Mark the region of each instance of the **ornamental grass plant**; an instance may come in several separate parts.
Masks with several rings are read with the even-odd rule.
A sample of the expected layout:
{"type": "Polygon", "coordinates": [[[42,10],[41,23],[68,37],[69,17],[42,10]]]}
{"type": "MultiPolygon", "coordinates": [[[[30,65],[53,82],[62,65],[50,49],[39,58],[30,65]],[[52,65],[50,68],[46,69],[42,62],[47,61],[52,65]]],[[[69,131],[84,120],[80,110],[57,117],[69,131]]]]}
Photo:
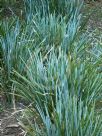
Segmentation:
{"type": "MultiPolygon", "coordinates": [[[[8,23],[1,22],[0,30],[0,44],[2,60],[2,64],[1,68],[3,69],[5,73],[1,73],[2,77],[6,77],[6,81],[10,82],[7,87],[11,86],[8,93],[6,88],[7,95],[13,91],[15,91],[16,95],[20,95],[29,105],[25,105],[25,109],[23,109],[20,117],[19,118],[20,125],[24,128],[27,136],[102,136],[102,117],[101,112],[98,111],[97,103],[100,103],[102,98],[102,81],[101,64],[102,56],[100,52],[101,46],[97,45],[97,48],[92,48],[89,38],[84,31],[83,26],[82,16],[81,12],[82,4],[81,0],[54,0],[56,1],[50,0],[39,1],[33,0],[25,0],[25,20],[21,23],[18,18],[13,18],[13,20],[8,23]],[[13,86],[15,90],[10,90],[13,86]]],[[[5,86],[5,80],[2,80],[4,84],[3,87],[5,86]]]]}

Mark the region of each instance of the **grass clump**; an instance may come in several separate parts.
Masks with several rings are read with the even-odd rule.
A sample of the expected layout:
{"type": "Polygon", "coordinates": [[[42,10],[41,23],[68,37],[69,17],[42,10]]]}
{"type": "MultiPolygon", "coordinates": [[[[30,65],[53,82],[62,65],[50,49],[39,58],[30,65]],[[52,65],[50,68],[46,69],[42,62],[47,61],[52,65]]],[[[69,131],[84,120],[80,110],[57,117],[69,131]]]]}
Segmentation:
{"type": "MultiPolygon", "coordinates": [[[[26,0],[25,3],[26,19],[21,23],[16,17],[13,22],[7,23],[1,23],[0,46],[1,44],[2,68],[6,72],[5,74],[1,73],[10,83],[8,87],[10,86],[10,89],[13,87],[18,95],[21,95],[24,99],[26,101],[30,104],[22,113],[21,120],[24,120],[21,124],[27,133],[28,136],[71,136],[101,136],[102,132],[102,117],[101,113],[98,113],[96,109],[96,103],[100,103],[102,95],[102,90],[101,92],[102,84],[102,75],[99,71],[101,62],[101,55],[96,53],[96,48],[93,49],[89,40],[85,33],[83,33],[83,25],[81,22],[81,11],[82,3],[78,0],[74,0],[52,1],[54,0],[46,1],[38,1],[26,0]],[[40,121],[34,120],[36,115],[40,121]]],[[[12,93],[11,89],[9,93],[12,93]]],[[[97,51],[99,51],[98,46],[97,51]]]]}

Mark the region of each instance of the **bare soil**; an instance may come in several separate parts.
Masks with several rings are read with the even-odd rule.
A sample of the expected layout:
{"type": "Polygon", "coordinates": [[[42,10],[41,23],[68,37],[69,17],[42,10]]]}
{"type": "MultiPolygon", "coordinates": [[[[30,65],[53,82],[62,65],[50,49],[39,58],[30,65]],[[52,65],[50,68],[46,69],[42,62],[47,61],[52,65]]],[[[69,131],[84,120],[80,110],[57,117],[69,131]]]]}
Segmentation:
{"type": "Polygon", "coordinates": [[[22,128],[20,127],[18,122],[15,116],[16,115],[12,113],[14,113],[11,109],[9,110],[4,110],[4,111],[0,113],[0,136],[24,136],[24,132],[22,128]]]}

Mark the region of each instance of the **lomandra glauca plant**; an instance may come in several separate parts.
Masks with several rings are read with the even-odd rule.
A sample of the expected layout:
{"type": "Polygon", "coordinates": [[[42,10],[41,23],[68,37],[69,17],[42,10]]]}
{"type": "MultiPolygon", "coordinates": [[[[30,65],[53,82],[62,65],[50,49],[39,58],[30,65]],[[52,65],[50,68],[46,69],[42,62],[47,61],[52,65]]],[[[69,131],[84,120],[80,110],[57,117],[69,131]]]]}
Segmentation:
{"type": "Polygon", "coordinates": [[[24,73],[24,67],[25,67],[23,63],[22,62],[23,56],[26,60],[27,61],[29,57],[29,56],[27,52],[28,51],[28,47],[31,48],[33,48],[32,44],[33,38],[32,40],[33,30],[31,33],[32,28],[27,25],[24,27],[23,28],[23,23],[20,23],[19,19],[15,17],[16,18],[13,18],[3,21],[0,22],[0,52],[2,58],[1,63],[1,83],[2,89],[4,92],[2,93],[6,94],[7,98],[7,101],[12,101],[11,98],[12,98],[11,91],[12,84],[11,79],[13,75],[12,74],[13,69],[14,69],[20,72],[20,73],[24,73]],[[29,33],[29,37],[28,35],[29,33]]]}
{"type": "Polygon", "coordinates": [[[73,13],[74,15],[76,14],[78,15],[80,11],[80,8],[82,4],[82,1],[80,0],[62,0],[64,1],[60,0],[33,0],[35,1],[31,0],[26,0],[24,1],[25,5],[25,11],[27,19],[27,21],[31,21],[28,19],[31,19],[33,16],[34,15],[37,13],[39,13],[40,16],[44,16],[55,13],[56,15],[57,16],[62,15],[67,17],[67,19],[71,17],[73,13]]]}
{"type": "MultiPolygon", "coordinates": [[[[2,77],[1,83],[3,88],[2,89],[4,92],[5,93],[7,94],[7,97],[10,96],[8,94],[10,93],[9,91],[11,83],[10,82],[11,72],[13,68],[13,67],[17,67],[18,63],[17,65],[17,58],[18,48],[16,48],[17,46],[16,44],[19,33],[19,27],[18,20],[15,24],[15,18],[12,22],[8,22],[8,23],[1,21],[0,24],[0,45],[2,57],[2,64],[1,68],[2,70],[1,79],[2,77]]],[[[7,98],[9,102],[9,99],[11,102],[10,98],[8,98],[7,98]]]]}
{"type": "Polygon", "coordinates": [[[93,55],[91,53],[91,49],[89,55],[87,43],[85,39],[85,35],[81,33],[80,19],[79,0],[75,1],[75,0],[70,1],[64,0],[61,4],[59,0],[55,2],[51,0],[46,2],[44,6],[43,2],[38,9],[36,3],[39,4],[40,2],[30,0],[28,4],[27,17],[27,25],[31,26],[34,33],[34,40],[32,45],[36,48],[33,50],[28,48],[29,58],[27,62],[24,56],[22,60],[25,65],[25,75],[18,72],[14,69],[14,74],[19,78],[13,81],[13,82],[19,94],[23,96],[25,100],[29,102],[31,106],[24,110],[22,118],[24,122],[23,122],[22,126],[28,134],[26,135],[35,136],[33,135],[42,136],[91,136],[101,136],[102,132],[102,116],[96,112],[95,107],[96,102],[99,101],[102,93],[101,91],[102,81],[102,74],[98,73],[97,69],[100,59],[98,60],[93,59],[93,55]],[[38,114],[37,116],[40,120],[40,122],[36,121],[35,117],[34,108],[38,114]],[[65,2],[68,6],[69,5],[65,11],[65,2]],[[32,19],[29,22],[29,18],[32,19]],[[60,15],[57,14],[60,13],[60,15]]]}
{"type": "MultiPolygon", "coordinates": [[[[31,58],[29,65],[26,65],[27,69],[27,77],[24,76],[19,74],[20,73],[15,72],[22,82],[18,81],[13,81],[16,85],[17,89],[23,97],[31,103],[32,107],[31,109],[27,108],[28,112],[27,113],[31,112],[30,114],[34,116],[35,118],[35,112],[34,114],[33,109],[34,107],[37,111],[39,115],[38,116],[43,124],[41,130],[39,127],[39,122],[33,122],[33,125],[29,120],[29,114],[25,116],[23,117],[26,117],[28,121],[27,125],[23,126],[31,136],[36,135],[61,136],[77,135],[81,136],[85,135],[86,136],[92,134],[97,136],[101,134],[101,127],[102,129],[101,120],[101,115],[98,115],[95,111],[95,102],[96,102],[100,99],[102,82],[101,80],[102,76],[101,74],[97,74],[96,66],[89,61],[91,60],[81,60],[82,58],[77,58],[73,55],[73,61],[70,55],[66,55],[65,52],[60,51],[56,54],[53,50],[49,55],[49,59],[46,60],[46,63],[43,63],[45,57],[39,56],[39,55],[35,53],[31,58]]],[[[25,111],[24,114],[25,115],[25,111]]]]}

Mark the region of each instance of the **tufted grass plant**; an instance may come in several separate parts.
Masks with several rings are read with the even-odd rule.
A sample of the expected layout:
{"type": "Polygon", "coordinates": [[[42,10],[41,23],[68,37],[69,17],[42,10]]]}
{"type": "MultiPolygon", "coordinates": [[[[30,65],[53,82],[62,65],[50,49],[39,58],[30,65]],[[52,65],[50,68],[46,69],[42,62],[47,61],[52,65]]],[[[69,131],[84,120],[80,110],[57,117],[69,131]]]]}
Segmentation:
{"type": "Polygon", "coordinates": [[[46,16],[46,15],[48,16],[50,14],[54,14],[54,12],[56,16],[62,15],[68,17],[66,18],[70,18],[71,16],[76,14],[77,12],[77,16],[79,14],[83,1],[79,0],[62,0],[64,1],[58,0],[34,0],[35,1],[31,0],[26,0],[24,1],[25,5],[25,10],[26,16],[28,20],[32,18],[32,16],[36,14],[38,12],[40,16],[46,16]]]}
{"type": "Polygon", "coordinates": [[[40,126],[39,122],[34,122],[29,124],[29,114],[24,116],[28,121],[28,125],[23,126],[27,131],[28,134],[32,136],[35,134],[38,135],[43,135],[53,136],[53,135],[57,136],[61,135],[65,136],[74,135],[88,135],[92,134],[93,136],[97,136],[101,135],[102,130],[101,119],[101,114],[96,113],[95,104],[100,101],[102,96],[101,87],[102,83],[101,78],[102,78],[102,74],[97,73],[97,67],[96,62],[94,65],[87,57],[83,62],[82,55],[80,59],[80,57],[73,56],[73,60],[71,57],[73,53],[69,55],[67,55],[59,49],[59,53],[56,54],[55,49],[52,49],[49,55],[49,57],[46,61],[46,63],[43,63],[44,57],[40,56],[36,52],[33,57],[31,54],[31,59],[29,65],[26,65],[27,69],[27,77],[24,76],[15,71],[15,73],[20,80],[14,82],[18,91],[22,95],[24,99],[31,103],[31,109],[29,108],[27,109],[29,112],[32,111],[31,115],[34,116],[33,109],[35,109],[38,114],[38,118],[40,118],[43,125],[42,128],[42,132],[40,132],[40,127],[37,133],[37,126],[40,126]]]}
{"type": "Polygon", "coordinates": [[[14,68],[15,69],[21,73],[25,73],[24,70],[24,63],[23,65],[22,60],[24,57],[26,62],[27,61],[29,57],[28,53],[27,52],[28,48],[32,48],[31,46],[33,41],[32,36],[33,33],[30,33],[29,32],[30,30],[31,28],[28,29],[28,26],[24,27],[23,24],[25,23],[21,23],[19,19],[17,17],[13,17],[11,18],[6,20],[2,20],[0,23],[0,45],[1,53],[0,51],[1,61],[0,59],[1,65],[1,81],[0,81],[3,92],[7,95],[7,101],[12,101],[12,98],[10,93],[12,93],[12,84],[11,80],[13,76],[12,72],[14,68]],[[29,37],[28,34],[28,32],[29,33],[29,37]]]}
{"type": "Polygon", "coordinates": [[[40,6],[38,11],[39,1],[29,1],[28,5],[27,18],[27,25],[30,21],[30,23],[34,32],[34,39],[33,46],[35,47],[35,51],[29,48],[28,49],[29,58],[27,62],[25,58],[21,59],[25,65],[26,75],[22,74],[15,70],[14,69],[14,74],[17,78],[17,80],[12,80],[18,93],[21,94],[25,101],[32,105],[22,112],[23,116],[21,118],[24,120],[21,124],[27,133],[27,135],[33,136],[35,135],[40,136],[72,136],[76,135],[80,136],[87,135],[97,136],[101,136],[102,132],[102,118],[101,114],[97,113],[96,107],[96,103],[100,101],[102,96],[102,90],[101,92],[102,84],[102,74],[98,72],[98,68],[101,61],[101,55],[96,57],[95,51],[90,49],[90,43],[89,43],[86,35],[82,33],[82,28],[80,11],[79,5],[75,7],[75,3],[79,4],[79,1],[71,1],[64,1],[62,4],[60,0],[55,2],[59,2],[59,4],[57,5],[51,1],[46,5],[45,0],[40,6]],[[32,110],[36,109],[37,116],[40,120],[40,122],[35,119],[35,114],[32,110]],[[64,13],[65,2],[70,5],[64,13]],[[66,13],[70,10],[69,14],[66,13]],[[60,4],[64,6],[61,7],[60,4]],[[49,11],[47,15],[48,9],[49,11]],[[60,15],[57,14],[60,13],[60,15]]]}
{"type": "Polygon", "coordinates": [[[87,36],[83,33],[83,26],[81,22],[81,16],[80,11],[82,4],[79,0],[63,0],[55,1],[51,0],[47,1],[40,1],[26,0],[25,3],[26,19],[21,24],[18,18],[12,18],[15,20],[8,22],[0,22],[0,44],[2,60],[2,68],[4,71],[4,73],[1,72],[2,77],[5,77],[6,80],[2,80],[3,88],[5,85],[5,81],[7,81],[7,87],[10,87],[9,92],[7,88],[6,90],[7,94],[11,93],[12,86],[16,91],[17,95],[21,95],[24,99],[24,101],[27,101],[30,106],[23,110],[22,115],[20,119],[22,127],[24,128],[28,136],[76,136],[86,136],[90,135],[95,136],[101,136],[102,132],[102,115],[97,112],[96,107],[96,103],[100,101],[102,96],[102,73],[97,70],[100,68],[101,60],[101,54],[97,55],[95,51],[90,48],[90,43],[87,36]],[[40,121],[35,120],[35,117],[37,116],[40,121]]]}

